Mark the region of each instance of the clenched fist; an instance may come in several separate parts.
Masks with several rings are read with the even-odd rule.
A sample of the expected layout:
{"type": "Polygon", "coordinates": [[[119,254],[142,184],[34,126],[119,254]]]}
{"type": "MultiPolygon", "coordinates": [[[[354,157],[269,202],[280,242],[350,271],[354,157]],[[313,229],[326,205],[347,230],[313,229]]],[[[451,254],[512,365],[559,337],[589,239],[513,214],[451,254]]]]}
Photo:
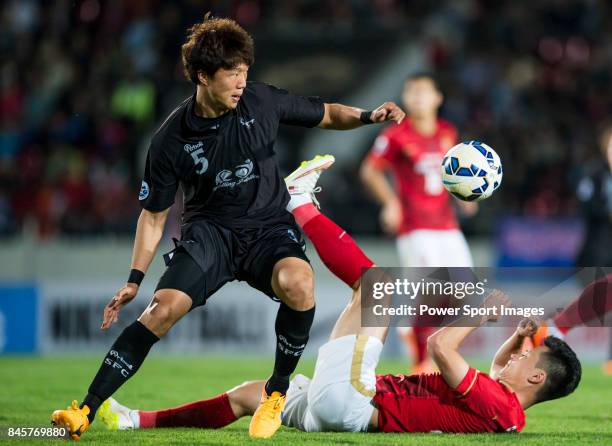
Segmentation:
{"type": "Polygon", "coordinates": [[[523,318],[520,322],[516,330],[517,334],[522,337],[530,337],[534,335],[538,329],[539,325],[537,320],[533,318],[523,318]]]}
{"type": "Polygon", "coordinates": [[[393,102],[386,102],[380,106],[372,111],[370,118],[372,122],[377,123],[388,121],[394,121],[398,124],[401,123],[405,116],[405,112],[396,104],[393,102]]]}

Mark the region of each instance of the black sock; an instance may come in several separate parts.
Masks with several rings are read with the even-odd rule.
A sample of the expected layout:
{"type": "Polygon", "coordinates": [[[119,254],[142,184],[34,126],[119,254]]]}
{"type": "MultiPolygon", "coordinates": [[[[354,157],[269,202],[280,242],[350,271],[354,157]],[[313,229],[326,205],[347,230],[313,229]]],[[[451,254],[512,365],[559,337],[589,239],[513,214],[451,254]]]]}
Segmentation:
{"type": "Polygon", "coordinates": [[[300,311],[294,310],[285,304],[281,303],[278,311],[275,325],[277,341],[274,370],[272,375],[266,384],[265,389],[269,396],[274,390],[285,394],[288,389],[290,376],[294,371],[308,341],[309,333],[314,317],[315,311],[314,307],[305,311],[300,311]]]}
{"type": "Polygon", "coordinates": [[[101,366],[88,389],[88,393],[80,406],[86,405],[90,408],[89,421],[92,422],[100,405],[131,377],[137,372],[151,348],[159,339],[155,334],[138,321],[134,323],[124,329],[107,354],[101,366]]]}

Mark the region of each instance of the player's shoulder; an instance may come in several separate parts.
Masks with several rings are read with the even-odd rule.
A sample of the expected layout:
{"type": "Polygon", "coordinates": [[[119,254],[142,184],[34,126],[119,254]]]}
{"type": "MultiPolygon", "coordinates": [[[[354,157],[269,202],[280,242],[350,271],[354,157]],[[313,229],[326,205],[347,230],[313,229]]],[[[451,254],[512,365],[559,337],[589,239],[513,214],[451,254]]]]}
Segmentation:
{"type": "Polygon", "coordinates": [[[269,91],[275,88],[277,88],[272,85],[264,82],[258,81],[247,81],[246,89],[247,91],[256,92],[264,92],[269,91]]]}
{"type": "Polygon", "coordinates": [[[474,390],[483,387],[488,388],[492,386],[496,386],[496,382],[490,378],[490,376],[470,366],[461,382],[454,389],[460,397],[465,397],[474,393],[474,390]]]}
{"type": "Polygon", "coordinates": [[[248,81],[239,104],[239,108],[242,110],[246,110],[251,113],[260,113],[270,108],[274,108],[274,105],[277,101],[278,94],[283,91],[267,83],[255,81],[248,81]]]}
{"type": "Polygon", "coordinates": [[[167,147],[169,142],[175,139],[181,133],[185,114],[191,101],[193,100],[193,96],[190,96],[183,101],[173,110],[169,114],[166,118],[153,134],[151,140],[151,148],[155,150],[163,147],[167,147]]]}
{"type": "Polygon", "coordinates": [[[456,126],[449,121],[442,118],[438,118],[438,129],[441,131],[449,131],[456,132],[456,126]]]}
{"type": "Polygon", "coordinates": [[[248,81],[245,90],[245,94],[249,97],[253,97],[263,99],[268,99],[274,96],[274,94],[282,90],[270,84],[264,82],[254,81],[248,81]]]}
{"type": "Polygon", "coordinates": [[[470,393],[475,392],[485,395],[490,404],[498,405],[506,407],[515,405],[516,396],[515,393],[501,382],[484,372],[471,368],[460,385],[455,389],[465,396],[470,393]]]}

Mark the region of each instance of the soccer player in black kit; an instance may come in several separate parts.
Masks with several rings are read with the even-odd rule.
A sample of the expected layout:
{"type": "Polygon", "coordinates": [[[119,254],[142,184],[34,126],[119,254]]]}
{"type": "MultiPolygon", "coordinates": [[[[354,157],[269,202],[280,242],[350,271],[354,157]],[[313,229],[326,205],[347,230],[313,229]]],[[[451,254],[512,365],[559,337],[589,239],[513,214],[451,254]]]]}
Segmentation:
{"type": "Polygon", "coordinates": [[[179,105],[167,118],[152,138],[139,197],[143,209],[138,221],[129,278],[105,308],[102,329],[106,329],[117,320],[120,309],[136,296],[140,284],[154,256],[179,184],[184,192],[184,209],[181,239],[173,250],[165,256],[167,268],[158,283],[152,300],[141,316],[121,333],[104,359],[81,405],[74,401],[69,409],[54,411],[52,423],[67,426],[73,439],[79,439],[89,426],[99,406],[138,370],[151,348],[176,322],[193,308],[204,305],[209,297],[230,280],[242,280],[280,302],[275,325],[277,340],[274,368],[249,429],[250,436],[266,438],[273,435],[279,427],[290,378],[306,345],[314,315],[313,273],[304,251],[300,232],[292,215],[285,209],[290,198],[277,164],[274,147],[279,124],[342,130],[355,128],[370,123],[402,120],[405,113],[396,105],[389,101],[372,111],[323,102],[319,98],[297,96],[263,83],[247,82],[247,73],[255,58],[252,37],[233,20],[212,18],[207,17],[190,29],[186,43],[181,47],[185,76],[196,85],[195,94],[179,105]]]}

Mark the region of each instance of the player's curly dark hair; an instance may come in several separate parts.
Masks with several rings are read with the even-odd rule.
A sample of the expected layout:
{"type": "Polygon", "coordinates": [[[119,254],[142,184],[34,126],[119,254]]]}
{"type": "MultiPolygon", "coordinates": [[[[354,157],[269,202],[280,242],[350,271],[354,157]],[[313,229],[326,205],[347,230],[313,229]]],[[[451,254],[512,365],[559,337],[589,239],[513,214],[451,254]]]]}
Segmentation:
{"type": "Polygon", "coordinates": [[[566,342],[554,336],[548,336],[544,341],[544,345],[549,348],[540,357],[537,366],[545,370],[547,374],[546,380],[543,386],[538,392],[536,397],[539,402],[560,398],[566,396],[574,391],[580,382],[582,367],[575,353],[566,342]]]}
{"type": "Polygon", "coordinates": [[[188,29],[188,37],[181,50],[184,73],[187,79],[198,85],[198,72],[202,72],[207,75],[212,76],[221,68],[230,69],[241,63],[251,66],[254,62],[254,45],[252,37],[235,21],[225,18],[214,18],[208,12],[204,17],[203,22],[194,25],[188,29]]]}

